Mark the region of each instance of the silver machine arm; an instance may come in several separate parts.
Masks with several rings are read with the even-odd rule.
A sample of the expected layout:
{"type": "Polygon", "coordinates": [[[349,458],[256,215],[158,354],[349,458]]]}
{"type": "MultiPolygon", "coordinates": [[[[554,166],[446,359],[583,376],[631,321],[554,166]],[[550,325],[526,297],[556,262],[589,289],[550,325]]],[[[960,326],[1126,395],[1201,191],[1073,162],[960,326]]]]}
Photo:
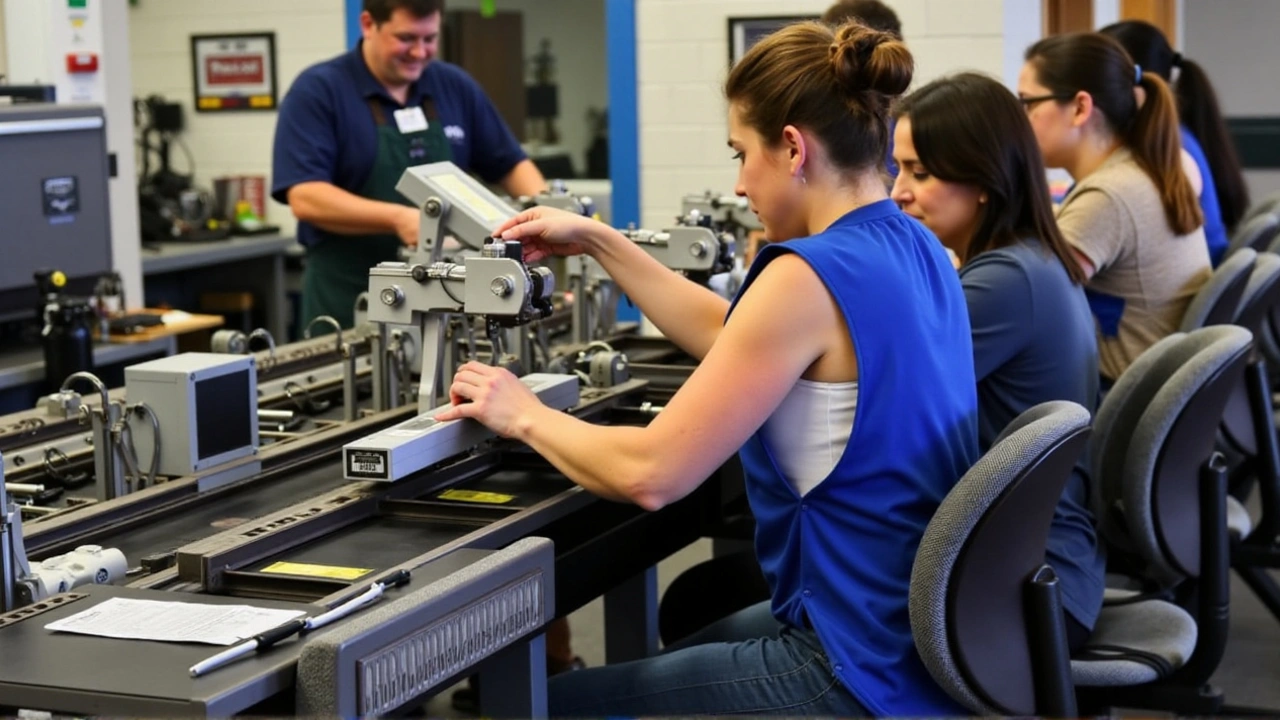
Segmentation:
{"type": "Polygon", "coordinates": [[[687,273],[697,273],[708,276],[730,271],[733,266],[733,258],[736,242],[732,235],[716,231],[708,226],[681,224],[664,230],[627,229],[622,231],[624,235],[669,269],[687,273]]]}
{"type": "MultiPolygon", "coordinates": [[[[733,271],[737,243],[734,235],[714,228],[695,211],[678,218],[676,225],[658,231],[631,227],[619,231],[626,237],[667,268],[684,274],[696,282],[707,284],[711,276],[733,271]]],[[[587,343],[597,339],[603,334],[601,324],[612,325],[601,317],[611,317],[616,313],[617,291],[612,280],[599,264],[587,256],[576,256],[565,259],[570,288],[574,293],[574,337],[576,342],[587,343]],[[593,301],[592,297],[600,297],[601,301],[593,301]]]]}
{"type": "Polygon", "coordinates": [[[682,215],[687,217],[696,212],[698,217],[709,218],[712,227],[728,232],[764,229],[752,211],[746,198],[733,195],[718,194],[709,190],[704,193],[687,195],[682,198],[682,215]]]}
{"type": "Polygon", "coordinates": [[[503,330],[550,316],[555,275],[547,268],[525,265],[521,243],[492,239],[492,232],[499,224],[516,214],[516,210],[451,163],[435,163],[406,169],[396,189],[422,209],[418,250],[408,262],[383,262],[369,271],[369,320],[385,323],[418,325],[422,332],[422,367],[418,398],[419,413],[439,406],[444,386],[445,333],[449,314],[483,315],[496,358],[503,330]],[[463,244],[481,250],[478,257],[466,257],[461,264],[441,262],[444,234],[458,238],[463,244]]]}

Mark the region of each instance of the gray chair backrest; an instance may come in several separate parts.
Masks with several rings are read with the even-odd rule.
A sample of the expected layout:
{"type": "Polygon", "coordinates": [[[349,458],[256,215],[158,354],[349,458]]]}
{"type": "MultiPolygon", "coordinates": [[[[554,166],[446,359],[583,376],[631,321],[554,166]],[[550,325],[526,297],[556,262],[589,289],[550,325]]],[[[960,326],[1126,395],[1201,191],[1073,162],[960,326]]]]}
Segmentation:
{"type": "MultiPolygon", "coordinates": [[[[1274,375],[1275,368],[1280,368],[1280,309],[1267,314],[1260,328],[1261,332],[1255,335],[1255,342],[1270,366],[1274,375]]],[[[1280,255],[1280,237],[1277,237],[1266,252],[1273,254],[1280,255]]]]}
{"type": "Polygon", "coordinates": [[[1242,249],[1249,248],[1259,252],[1268,248],[1280,232],[1280,217],[1272,210],[1267,210],[1249,218],[1240,223],[1230,240],[1224,257],[1229,257],[1242,249]]]}
{"type": "Polygon", "coordinates": [[[1234,323],[1255,333],[1255,337],[1267,318],[1280,302],[1280,255],[1273,251],[1259,253],[1241,298],[1234,323]]]}
{"type": "Polygon", "coordinates": [[[1238,326],[1220,324],[1189,333],[1160,358],[1151,375],[1168,377],[1152,395],[1132,429],[1132,437],[1118,474],[1112,467],[1107,481],[1120,484],[1109,493],[1122,501],[1127,542],[1146,564],[1150,578],[1169,586],[1200,573],[1200,475],[1202,466],[1211,455],[1228,398],[1240,383],[1252,344],[1252,333],[1238,326]]]}
{"type": "Polygon", "coordinates": [[[1242,227],[1254,218],[1267,213],[1274,213],[1280,206],[1280,192],[1266,198],[1256,203],[1247,210],[1240,222],[1239,227],[1242,227]]]}
{"type": "Polygon", "coordinates": [[[1142,353],[1121,375],[1104,397],[1095,415],[1093,441],[1090,450],[1090,491],[1091,509],[1098,524],[1105,523],[1108,510],[1120,500],[1121,485],[1119,474],[1128,451],[1134,428],[1152,397],[1184,359],[1180,357],[1175,359],[1167,358],[1186,333],[1175,333],[1162,339],[1142,353]]]}
{"type": "Polygon", "coordinates": [[[1240,300],[1257,257],[1257,252],[1251,248],[1242,248],[1228,256],[1214,272],[1193,298],[1185,313],[1180,328],[1181,332],[1188,332],[1202,327],[1233,322],[1236,316],[1240,300]]]}
{"type": "Polygon", "coordinates": [[[1023,606],[1026,581],[1043,565],[1045,546],[1053,514],[1065,484],[1088,440],[1090,415],[1085,408],[1067,401],[1038,405],[1022,414],[947,495],[925,531],[913,567],[908,606],[915,644],[932,677],[954,698],[974,713],[1028,715],[1036,713],[1032,661],[1023,606]]]}
{"type": "MultiPolygon", "coordinates": [[[[1272,337],[1268,331],[1272,317],[1280,311],[1280,256],[1271,252],[1264,252],[1259,255],[1244,292],[1234,323],[1249,330],[1254,334],[1254,351],[1269,360],[1274,349],[1267,346],[1272,337]]],[[[1232,449],[1249,457],[1256,455],[1258,443],[1247,383],[1241,383],[1233,392],[1224,411],[1222,426],[1224,436],[1230,442],[1232,449]]]]}

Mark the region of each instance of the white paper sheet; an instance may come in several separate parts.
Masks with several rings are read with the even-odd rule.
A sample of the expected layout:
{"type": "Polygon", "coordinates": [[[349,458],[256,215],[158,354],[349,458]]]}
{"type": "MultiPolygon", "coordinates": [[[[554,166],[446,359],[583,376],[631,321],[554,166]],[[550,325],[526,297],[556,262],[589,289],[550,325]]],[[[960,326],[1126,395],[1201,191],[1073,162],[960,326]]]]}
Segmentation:
{"type": "Polygon", "coordinates": [[[81,612],[45,626],[47,630],[126,639],[231,645],[259,634],[304,614],[301,610],[268,609],[244,605],[220,605],[118,598],[111,598],[81,612]]]}

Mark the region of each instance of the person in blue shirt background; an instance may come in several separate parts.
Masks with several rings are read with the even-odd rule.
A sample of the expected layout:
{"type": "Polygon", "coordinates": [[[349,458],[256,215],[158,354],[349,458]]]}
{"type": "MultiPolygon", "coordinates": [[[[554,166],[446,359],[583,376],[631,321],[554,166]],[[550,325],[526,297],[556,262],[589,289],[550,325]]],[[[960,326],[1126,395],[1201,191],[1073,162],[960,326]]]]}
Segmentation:
{"type": "Polygon", "coordinates": [[[928,674],[914,646],[907,609],[912,565],[924,530],[944,497],[977,458],[977,402],[974,384],[954,380],[974,373],[970,329],[961,284],[940,242],[889,200],[879,169],[888,141],[888,106],[911,82],[913,60],[895,37],[851,22],[837,29],[816,21],[789,25],[755,44],[731,71],[724,88],[729,104],[729,144],[740,165],[736,194],[746,197],[772,242],[759,253],[734,304],[665,268],[617,231],[587,218],[539,207],[524,212],[497,229],[503,239],[523,241],[527,260],[584,253],[596,259],[664,334],[701,363],[659,415],[646,427],[595,426],[546,407],[506,370],[470,362],[459,369],[449,390],[454,404],[436,419],[475,418],[500,435],[524,442],[577,484],[602,497],[656,509],[687,496],[736,452],[742,457],[748,497],[757,522],[756,549],[773,597],[715,624],[656,657],[556,676],[547,683],[550,716],[762,714],[919,716],[965,714],[928,674]]]}
{"type": "Polygon", "coordinates": [[[304,325],[319,315],[332,315],[344,327],[352,326],[355,297],[368,288],[368,270],[380,262],[396,260],[400,246],[417,244],[420,212],[394,189],[406,167],[447,160],[516,196],[537,194],[546,184],[479,85],[460,68],[437,59],[443,0],[365,0],[360,19],[362,39],[352,51],[304,70],[296,79],[281,103],[274,140],[272,197],[289,206],[298,220],[298,241],[307,247],[300,322],[304,325]]]}
{"type": "MultiPolygon", "coordinates": [[[[1018,99],[996,80],[972,72],[937,80],[917,90],[896,106],[895,157],[901,169],[892,194],[905,213],[926,224],[961,260],[960,276],[969,311],[979,406],[979,447],[985,453],[1008,424],[1034,405],[1055,400],[1071,401],[1094,411],[1099,394],[1098,355],[1093,317],[1083,290],[1084,273],[1057,226],[1050,204],[1044,166],[1034,132],[1018,99]]],[[[1103,600],[1105,566],[1088,500],[1089,472],[1086,454],[1082,456],[1059,501],[1048,537],[1047,559],[1060,578],[1069,646],[1074,651],[1087,642],[1103,600]]]]}
{"type": "Polygon", "coordinates": [[[1222,116],[1215,92],[1206,73],[1199,65],[1173,49],[1160,29],[1143,21],[1123,21],[1105,27],[1098,31],[1119,41],[1135,62],[1147,72],[1153,72],[1170,84],[1177,101],[1182,146],[1195,162],[1202,180],[1200,203],[1204,216],[1204,229],[1213,266],[1220,264],[1230,239],[1249,206],[1249,194],[1235,147],[1222,116]],[[1175,68],[1178,72],[1176,81],[1172,80],[1175,68]]]}

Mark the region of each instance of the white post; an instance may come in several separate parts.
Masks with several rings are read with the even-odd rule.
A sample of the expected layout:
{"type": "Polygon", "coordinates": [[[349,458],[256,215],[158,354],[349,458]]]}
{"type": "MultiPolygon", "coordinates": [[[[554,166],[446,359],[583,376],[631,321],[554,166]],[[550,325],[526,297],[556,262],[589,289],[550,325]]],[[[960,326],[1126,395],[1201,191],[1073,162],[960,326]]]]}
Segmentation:
{"type": "Polygon", "coordinates": [[[141,237],[137,189],[132,102],[133,92],[129,29],[129,8],[127,0],[105,0],[102,47],[106,58],[102,71],[105,88],[104,106],[107,119],[107,142],[109,150],[116,157],[116,176],[109,181],[112,248],[113,263],[123,282],[127,300],[132,307],[140,308],[145,305],[141,261],[141,237]]]}
{"type": "Polygon", "coordinates": [[[1093,17],[1095,30],[1115,23],[1121,20],[1120,4],[1120,0],[1094,0],[1093,17]]]}
{"type": "Polygon", "coordinates": [[[105,109],[108,152],[116,157],[116,176],[108,182],[113,266],[121,275],[129,303],[139,308],[143,303],[139,221],[133,136],[131,63],[129,47],[129,11],[127,0],[85,0],[83,7],[73,7],[71,2],[42,0],[4,0],[5,49],[10,84],[53,84],[60,104],[98,104],[105,109]],[[71,64],[78,64],[82,71],[71,72],[71,64]]]}

